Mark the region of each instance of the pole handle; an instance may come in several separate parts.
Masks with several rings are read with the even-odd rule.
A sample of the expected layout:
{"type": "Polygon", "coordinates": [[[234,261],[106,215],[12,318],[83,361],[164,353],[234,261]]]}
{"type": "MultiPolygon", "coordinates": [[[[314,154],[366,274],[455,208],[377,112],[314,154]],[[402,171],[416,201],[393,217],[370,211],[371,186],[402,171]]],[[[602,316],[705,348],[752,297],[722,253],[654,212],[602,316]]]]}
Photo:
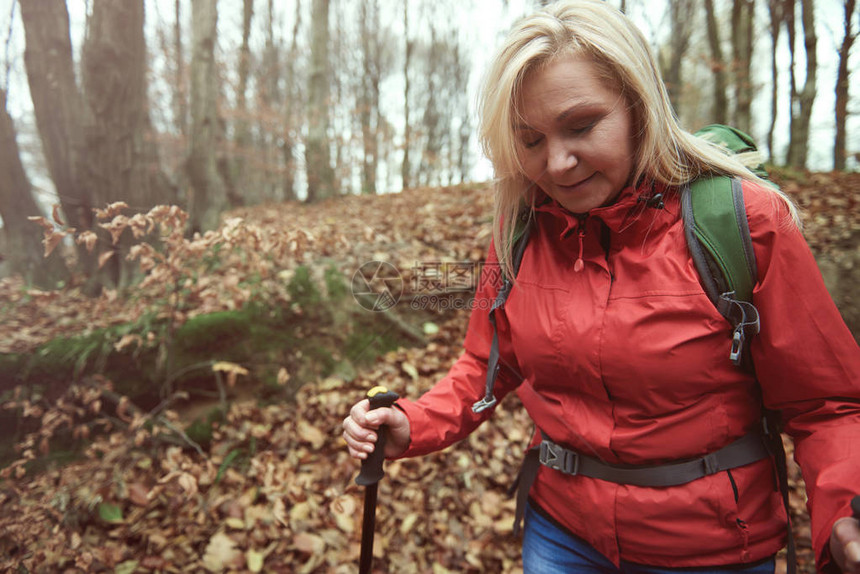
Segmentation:
{"type": "Polygon", "coordinates": [[[853,512],[853,516],[856,520],[860,521],[860,495],[853,497],[851,504],[851,507],[853,512]]]}
{"type": "MultiPolygon", "coordinates": [[[[381,425],[377,430],[377,441],[373,452],[369,454],[367,458],[362,461],[360,474],[355,481],[359,486],[366,486],[378,483],[384,475],[383,464],[385,456],[384,451],[387,438],[386,425],[381,425]]],[[[381,386],[377,386],[366,393],[370,404],[370,410],[391,406],[399,398],[398,394],[381,386]]]]}

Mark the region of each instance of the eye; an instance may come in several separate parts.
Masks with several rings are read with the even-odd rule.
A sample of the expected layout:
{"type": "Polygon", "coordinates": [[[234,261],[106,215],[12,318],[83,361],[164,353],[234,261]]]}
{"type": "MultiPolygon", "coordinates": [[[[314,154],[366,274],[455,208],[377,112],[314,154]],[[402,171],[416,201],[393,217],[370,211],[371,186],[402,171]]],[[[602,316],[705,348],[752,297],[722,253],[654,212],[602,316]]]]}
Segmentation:
{"type": "Polygon", "coordinates": [[[591,131],[595,127],[599,120],[594,119],[583,123],[581,122],[568,127],[569,132],[574,135],[583,135],[591,131]]]}
{"type": "Polygon", "coordinates": [[[543,139],[543,135],[538,132],[531,130],[521,130],[518,134],[518,139],[521,146],[526,149],[531,149],[539,145],[543,139]]]}
{"type": "Polygon", "coordinates": [[[531,149],[536,147],[540,144],[543,139],[542,135],[537,137],[527,138],[522,138],[522,145],[527,149],[531,149]]]}

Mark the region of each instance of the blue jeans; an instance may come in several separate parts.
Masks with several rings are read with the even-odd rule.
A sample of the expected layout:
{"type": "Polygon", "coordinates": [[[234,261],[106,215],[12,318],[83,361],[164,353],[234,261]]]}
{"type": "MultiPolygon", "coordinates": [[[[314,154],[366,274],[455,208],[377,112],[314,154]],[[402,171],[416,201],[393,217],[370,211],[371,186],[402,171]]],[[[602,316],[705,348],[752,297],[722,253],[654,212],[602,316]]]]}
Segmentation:
{"type": "Polygon", "coordinates": [[[559,527],[528,505],[526,509],[522,553],[524,574],[564,574],[568,573],[587,574],[676,574],[685,573],[708,574],[774,574],[775,562],[773,558],[750,566],[736,566],[705,568],[665,568],[648,566],[621,561],[620,568],[616,568],[608,559],[581,539],[572,535],[559,527]]]}

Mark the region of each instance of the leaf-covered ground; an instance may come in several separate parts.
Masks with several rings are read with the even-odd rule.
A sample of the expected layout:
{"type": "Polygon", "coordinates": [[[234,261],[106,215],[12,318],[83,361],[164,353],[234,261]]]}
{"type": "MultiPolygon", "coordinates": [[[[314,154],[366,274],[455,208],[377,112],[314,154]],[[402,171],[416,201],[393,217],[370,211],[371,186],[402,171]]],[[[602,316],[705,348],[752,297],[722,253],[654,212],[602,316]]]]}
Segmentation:
{"type": "MultiPolygon", "coordinates": [[[[206,450],[198,451],[174,440],[183,423],[178,412],[144,413],[109,392],[110,383],[94,376],[75,381],[63,397],[50,405],[21,395],[3,403],[5,416],[40,421],[40,427],[22,442],[22,462],[6,467],[0,493],[0,568],[25,572],[355,572],[359,553],[362,490],[353,483],[359,466],[346,455],[339,426],[351,405],[374,385],[383,384],[405,396],[418,396],[444,374],[460,352],[467,314],[461,311],[439,315],[440,329],[429,336],[427,346],[388,353],[354,379],[325,378],[303,386],[293,401],[266,405],[247,400],[233,405],[206,450]],[[23,460],[54,450],[51,439],[61,427],[88,444],[82,458],[37,472],[25,472],[23,460]]],[[[381,572],[520,572],[519,542],[510,534],[514,505],[505,495],[532,427],[514,396],[508,398],[488,423],[464,442],[425,458],[387,463],[387,477],[380,483],[375,570],[381,572]]],[[[390,196],[345,198],[318,206],[280,205],[236,211],[231,228],[259,245],[280,246],[273,257],[254,261],[264,269],[263,291],[289,302],[276,286],[283,274],[301,263],[312,267],[333,264],[349,277],[362,263],[375,259],[395,264],[405,279],[408,300],[418,263],[481,261],[488,241],[492,197],[487,187],[445,189],[421,189],[390,196]]],[[[3,351],[25,352],[54,337],[133,319],[151,300],[143,289],[132,298],[112,292],[90,300],[71,290],[47,293],[28,291],[11,279],[0,282],[3,351]]],[[[818,253],[837,245],[858,228],[856,210],[860,176],[813,175],[800,185],[789,179],[781,183],[807,211],[807,236],[818,253]]],[[[250,296],[233,277],[238,264],[213,268],[206,289],[192,292],[205,310],[234,308],[250,296]]],[[[792,506],[804,573],[812,571],[802,480],[792,466],[792,506]]],[[[254,383],[240,376],[237,385],[254,383]]]]}

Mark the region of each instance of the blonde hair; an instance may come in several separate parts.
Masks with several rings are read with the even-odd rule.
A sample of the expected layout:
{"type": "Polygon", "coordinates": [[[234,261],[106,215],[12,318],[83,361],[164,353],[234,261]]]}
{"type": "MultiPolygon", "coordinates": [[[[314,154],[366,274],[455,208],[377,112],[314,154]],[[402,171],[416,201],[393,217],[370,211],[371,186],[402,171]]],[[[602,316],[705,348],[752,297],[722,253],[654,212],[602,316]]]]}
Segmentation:
{"type": "MultiPolygon", "coordinates": [[[[517,145],[513,127],[520,113],[518,107],[523,81],[530,71],[537,70],[561,55],[584,55],[594,62],[603,77],[625,97],[633,115],[636,150],[630,182],[652,181],[676,188],[704,173],[716,173],[761,181],[747,169],[748,161],[758,162],[757,158],[729,155],[717,145],[694,136],[681,128],[675,115],[650,46],[638,28],[623,14],[602,0],[562,0],[526,17],[515,24],[486,74],[480,97],[481,116],[479,134],[484,153],[494,165],[496,188],[493,235],[500,266],[511,277],[511,257],[517,220],[528,207],[525,217],[533,217],[534,185],[526,178],[518,158],[517,145]]],[[[798,223],[796,208],[782,192],[770,186],[765,186],[784,200],[793,220],[798,223]]]]}

